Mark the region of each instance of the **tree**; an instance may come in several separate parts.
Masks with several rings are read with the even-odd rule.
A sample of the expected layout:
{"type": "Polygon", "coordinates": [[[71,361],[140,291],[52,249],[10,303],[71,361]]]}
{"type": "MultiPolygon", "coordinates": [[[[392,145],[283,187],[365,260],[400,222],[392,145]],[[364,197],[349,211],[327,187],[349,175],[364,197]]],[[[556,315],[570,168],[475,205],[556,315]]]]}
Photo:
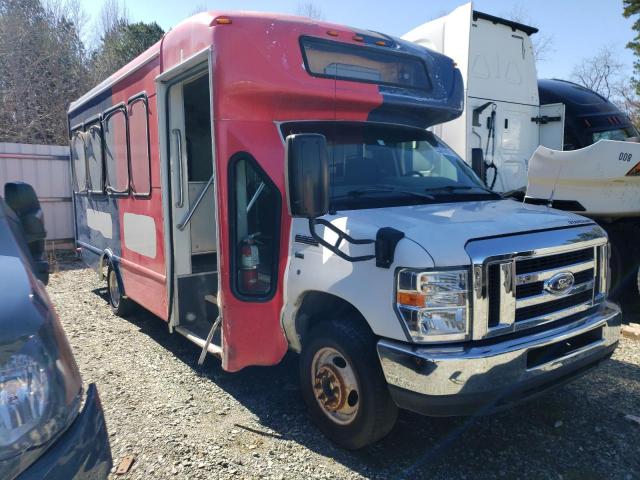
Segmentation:
{"type": "Polygon", "coordinates": [[[577,83],[603,96],[604,98],[609,99],[617,93],[619,80],[623,73],[624,68],[623,64],[619,61],[612,46],[604,46],[592,57],[586,58],[574,67],[571,77],[577,83]]]}
{"type": "MultiPolygon", "coordinates": [[[[555,41],[553,35],[538,32],[532,36],[532,45],[535,59],[538,63],[546,61],[549,55],[555,51],[554,45],[555,41]]],[[[526,25],[532,25],[533,22],[526,9],[521,4],[517,4],[504,16],[512,21],[526,25]]]]}
{"type": "Polygon", "coordinates": [[[191,11],[191,16],[201,13],[209,11],[211,9],[204,3],[200,3],[202,4],[197,4],[191,11]]]}
{"type": "MultiPolygon", "coordinates": [[[[627,43],[626,47],[631,50],[632,50],[636,58],[634,65],[634,71],[636,75],[640,75],[640,0],[623,0],[623,16],[626,18],[637,16],[632,28],[636,33],[636,34],[633,40],[627,43]]],[[[635,76],[632,80],[637,95],[640,95],[640,82],[635,76]]]]}
{"type": "Polygon", "coordinates": [[[57,3],[55,8],[47,8],[38,0],[0,0],[0,82],[0,141],[55,144],[66,143],[67,134],[66,121],[66,112],[68,104],[86,90],[87,82],[86,56],[77,25],[68,14],[71,3],[57,3]]]}
{"type": "Polygon", "coordinates": [[[625,113],[636,127],[640,127],[640,102],[633,79],[630,79],[624,65],[618,58],[615,48],[611,45],[604,45],[594,56],[583,59],[573,69],[571,79],[580,85],[594,91],[613,103],[625,113]]]}
{"type": "Polygon", "coordinates": [[[119,4],[117,0],[109,0],[104,4],[99,17],[98,28],[101,33],[100,43],[91,56],[91,74],[93,83],[98,83],[112,74],[161,39],[164,34],[163,30],[156,22],[148,23],[141,22],[130,23],[126,9],[119,4]]]}
{"type": "Polygon", "coordinates": [[[305,2],[298,2],[296,9],[296,14],[302,16],[318,20],[325,20],[325,17],[321,9],[314,3],[310,1],[305,2]]]}
{"type": "Polygon", "coordinates": [[[616,103],[623,112],[625,112],[637,129],[640,130],[640,99],[637,92],[636,87],[633,81],[625,80],[627,81],[621,81],[617,86],[617,99],[616,103]]]}
{"type": "Polygon", "coordinates": [[[129,24],[129,15],[125,5],[120,5],[119,0],[105,0],[102,6],[97,20],[98,32],[103,38],[122,24],[129,24]]]}
{"type": "Polygon", "coordinates": [[[98,21],[99,40],[98,47],[88,54],[82,39],[82,31],[88,20],[77,0],[0,0],[0,141],[27,143],[64,144],[68,143],[66,114],[69,103],[76,99],[101,80],[110,75],[161,38],[164,32],[156,23],[129,23],[125,9],[115,0],[106,1],[98,21]]]}

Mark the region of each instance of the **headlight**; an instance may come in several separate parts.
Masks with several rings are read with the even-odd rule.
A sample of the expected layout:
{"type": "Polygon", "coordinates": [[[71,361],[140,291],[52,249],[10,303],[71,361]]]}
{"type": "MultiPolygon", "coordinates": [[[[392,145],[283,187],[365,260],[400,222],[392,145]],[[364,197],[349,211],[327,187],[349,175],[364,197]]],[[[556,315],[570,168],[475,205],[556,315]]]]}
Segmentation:
{"type": "Polygon", "coordinates": [[[44,445],[66,428],[70,421],[76,416],[81,398],[79,394],[79,384],[75,384],[74,375],[65,372],[72,372],[64,358],[58,355],[59,349],[53,348],[46,327],[40,333],[45,333],[45,337],[33,336],[22,345],[16,347],[16,351],[0,357],[0,471],[3,465],[12,465],[25,451],[33,451],[38,447],[44,445]]]}
{"type": "Polygon", "coordinates": [[[40,421],[47,407],[49,399],[49,386],[46,368],[32,357],[25,354],[18,354],[10,357],[8,362],[0,367],[0,449],[7,447],[15,442],[26,433],[33,429],[40,421]]]}
{"type": "Polygon", "coordinates": [[[421,272],[406,269],[399,271],[396,298],[397,308],[402,319],[406,325],[413,340],[419,342],[465,340],[469,331],[468,326],[469,311],[468,302],[468,270],[433,271],[421,272]]]}

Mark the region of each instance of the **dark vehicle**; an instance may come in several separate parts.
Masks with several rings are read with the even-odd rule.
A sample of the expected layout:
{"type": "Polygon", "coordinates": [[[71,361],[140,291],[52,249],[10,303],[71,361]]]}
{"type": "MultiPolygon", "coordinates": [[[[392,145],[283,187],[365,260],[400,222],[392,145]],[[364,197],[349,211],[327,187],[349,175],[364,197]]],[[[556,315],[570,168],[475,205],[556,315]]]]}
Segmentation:
{"type": "MultiPolygon", "coordinates": [[[[580,85],[568,81],[555,79],[538,80],[540,104],[564,103],[565,107],[564,141],[563,150],[573,150],[585,148],[601,140],[640,142],[639,133],[627,115],[611,102],[597,93],[580,85]]],[[[583,215],[594,218],[607,232],[611,243],[611,297],[622,305],[624,312],[640,314],[640,245],[636,242],[628,242],[632,238],[637,238],[640,234],[640,225],[637,214],[596,214],[589,208],[580,207],[583,215]]],[[[574,211],[575,202],[570,202],[566,205],[554,204],[555,208],[574,211]]],[[[627,182],[637,174],[630,171],[625,177],[627,182]]],[[[621,158],[631,159],[631,155],[627,154],[621,158]]],[[[613,160],[619,162],[617,155],[613,160]]],[[[626,180],[620,179],[619,184],[626,180]]]]}
{"type": "Polygon", "coordinates": [[[631,122],[627,115],[612,103],[597,93],[580,85],[565,80],[553,79],[540,79],[538,83],[539,96],[541,105],[561,103],[565,105],[564,150],[574,150],[584,148],[600,140],[615,140],[624,141],[630,138],[638,136],[638,132],[631,122]]]}
{"type": "Polygon", "coordinates": [[[6,203],[0,196],[0,479],[105,479],[113,465],[103,411],[95,385],[91,384],[85,394],[82,387],[82,379],[59,320],[43,287],[48,279],[48,264],[44,258],[44,246],[45,232],[41,209],[33,188],[28,183],[6,183],[4,192],[6,203]]]}

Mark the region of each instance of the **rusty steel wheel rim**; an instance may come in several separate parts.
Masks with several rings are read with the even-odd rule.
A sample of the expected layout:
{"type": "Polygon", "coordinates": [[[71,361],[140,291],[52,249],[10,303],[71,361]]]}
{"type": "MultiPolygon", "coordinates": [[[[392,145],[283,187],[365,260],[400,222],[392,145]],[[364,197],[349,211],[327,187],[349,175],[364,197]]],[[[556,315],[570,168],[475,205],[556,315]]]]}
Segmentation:
{"type": "Polygon", "coordinates": [[[340,425],[347,425],[354,421],[359,410],[360,398],[360,390],[354,370],[342,353],[332,347],[324,347],[316,352],[312,361],[311,380],[315,399],[323,412],[330,420],[340,425]]]}

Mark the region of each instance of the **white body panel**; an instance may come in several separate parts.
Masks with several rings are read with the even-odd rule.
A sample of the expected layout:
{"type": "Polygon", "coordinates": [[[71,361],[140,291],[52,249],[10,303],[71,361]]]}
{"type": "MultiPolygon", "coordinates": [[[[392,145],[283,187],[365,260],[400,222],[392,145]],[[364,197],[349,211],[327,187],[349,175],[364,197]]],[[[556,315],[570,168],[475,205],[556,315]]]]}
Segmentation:
{"type": "MultiPolygon", "coordinates": [[[[482,148],[486,162],[497,165],[498,176],[495,180],[494,191],[504,191],[517,189],[526,186],[528,160],[539,144],[556,147],[558,138],[562,139],[564,127],[563,121],[545,124],[543,133],[540,125],[531,120],[543,114],[539,102],[536,66],[531,39],[527,33],[474,15],[472,2],[456,9],[448,15],[426,23],[405,34],[403,38],[444,54],[454,59],[462,74],[465,87],[465,111],[462,116],[450,122],[438,126],[432,129],[470,165],[472,148],[482,148]],[[495,110],[495,128],[492,136],[487,125],[495,110]],[[474,109],[487,105],[477,116],[474,125],[474,109]]],[[[494,171],[490,170],[486,178],[489,185],[494,183],[494,171]]]]}
{"type": "Polygon", "coordinates": [[[564,135],[565,105],[561,103],[555,104],[540,105],[540,115],[550,117],[560,117],[560,122],[553,122],[540,125],[540,136],[539,141],[541,145],[553,150],[563,150],[564,146],[564,135]]]}
{"type": "Polygon", "coordinates": [[[111,216],[109,213],[87,208],[86,212],[87,222],[87,226],[92,230],[99,233],[104,237],[108,239],[113,239],[113,221],[111,216]]]}
{"type": "Polygon", "coordinates": [[[126,211],[123,216],[123,222],[124,242],[126,247],[130,250],[150,258],[155,258],[157,253],[156,232],[155,220],[151,216],[135,214],[126,211]]]}
{"type": "MultiPolygon", "coordinates": [[[[404,232],[405,236],[396,247],[394,262],[389,269],[376,267],[375,260],[352,263],[340,258],[325,248],[296,242],[295,235],[310,236],[307,219],[294,219],[292,223],[288,271],[286,275],[286,293],[283,325],[290,341],[295,338],[293,317],[305,293],[311,291],[320,291],[330,293],[347,301],[362,313],[376,335],[403,341],[407,340],[394,309],[395,273],[398,268],[405,267],[415,268],[464,267],[470,265],[470,259],[465,249],[466,244],[473,239],[564,227],[589,221],[579,216],[538,206],[521,204],[511,200],[500,200],[396,207],[347,211],[325,218],[354,238],[375,239],[378,228],[391,227],[404,232]]],[[[345,243],[342,250],[351,255],[364,255],[373,253],[373,245],[362,245],[352,249],[345,243]]],[[[317,228],[328,242],[336,241],[333,232],[323,233],[324,227],[317,228]]]]}
{"type": "Polygon", "coordinates": [[[602,140],[594,144],[579,150],[567,151],[552,150],[541,146],[536,150],[530,161],[527,191],[527,197],[537,199],[570,200],[579,202],[586,210],[588,216],[597,217],[619,217],[640,216],[640,176],[626,176],[629,172],[640,160],[640,144],[631,142],[609,141],[602,140]]]}

